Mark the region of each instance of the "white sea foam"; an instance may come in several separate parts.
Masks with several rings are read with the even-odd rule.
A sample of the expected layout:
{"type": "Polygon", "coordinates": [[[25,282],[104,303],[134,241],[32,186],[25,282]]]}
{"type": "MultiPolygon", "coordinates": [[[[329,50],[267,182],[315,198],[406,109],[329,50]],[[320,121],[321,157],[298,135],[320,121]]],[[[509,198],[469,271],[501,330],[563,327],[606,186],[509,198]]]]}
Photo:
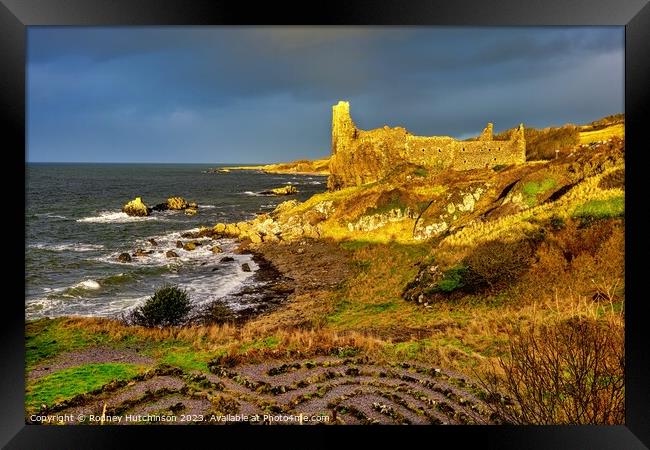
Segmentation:
{"type": "Polygon", "coordinates": [[[200,205],[199,203],[198,207],[204,209],[213,209],[217,207],[214,205],[200,205]]]}
{"type": "Polygon", "coordinates": [[[69,219],[65,216],[49,213],[36,213],[35,215],[39,217],[42,217],[60,219],[64,220],[69,219]]]}
{"type": "Polygon", "coordinates": [[[95,290],[100,289],[101,285],[97,281],[90,279],[89,279],[78,283],[72,286],[72,288],[81,288],[91,290],[95,290]]]}
{"type": "Polygon", "coordinates": [[[95,251],[104,248],[104,246],[100,244],[74,243],[53,244],[43,243],[38,243],[34,244],[30,244],[28,247],[42,250],[57,251],[63,251],[86,252],[95,251]]]}
{"type": "Polygon", "coordinates": [[[246,191],[242,193],[243,195],[256,196],[266,196],[265,194],[261,194],[256,192],[248,191],[246,191]]]}
{"type": "Polygon", "coordinates": [[[123,212],[109,211],[101,211],[97,216],[93,216],[77,219],[76,222],[85,223],[120,223],[135,222],[151,220],[160,220],[162,216],[158,214],[143,217],[135,216],[130,216],[123,212]]]}
{"type": "MultiPolygon", "coordinates": [[[[186,242],[191,239],[181,237],[184,232],[197,232],[198,228],[152,236],[136,240],[129,245],[129,254],[138,248],[154,251],[149,256],[133,257],[131,263],[121,263],[116,259],[123,250],[88,259],[124,266],[125,271],[137,267],[168,267],[170,272],[164,271],[156,283],[172,282],[182,288],[187,290],[194,305],[199,307],[234,293],[251,280],[258,268],[251,255],[233,253],[238,243],[233,239],[221,239],[215,242],[209,238],[192,239],[203,243],[192,252],[176,247],[176,241],[186,242]],[[209,249],[216,244],[223,248],[223,253],[215,254],[209,249]],[[167,258],[165,252],[170,249],[178,254],[179,258],[167,258]],[[246,262],[250,267],[252,272],[244,272],[241,266],[246,262]],[[220,262],[226,256],[233,258],[232,262],[220,262]],[[155,247],[148,241],[153,238],[159,244],[155,247]]],[[[110,289],[110,285],[102,286],[102,280],[85,279],[71,286],[44,290],[42,297],[30,299],[26,303],[26,313],[28,318],[51,317],[69,315],[115,317],[128,312],[150,298],[151,293],[142,296],[142,291],[138,292],[111,293],[108,297],[99,298],[93,293],[105,288],[110,289]]],[[[234,310],[245,306],[234,303],[228,305],[234,310]]]]}

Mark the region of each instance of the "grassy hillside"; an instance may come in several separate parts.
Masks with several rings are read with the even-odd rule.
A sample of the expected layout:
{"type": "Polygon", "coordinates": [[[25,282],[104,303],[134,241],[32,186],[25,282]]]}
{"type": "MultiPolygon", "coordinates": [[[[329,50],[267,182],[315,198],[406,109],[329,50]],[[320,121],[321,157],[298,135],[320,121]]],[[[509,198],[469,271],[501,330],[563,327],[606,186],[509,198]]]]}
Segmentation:
{"type": "MultiPolygon", "coordinates": [[[[597,130],[559,129],[533,132],[536,151],[541,155],[564,141],[567,148],[556,158],[518,165],[460,172],[437,172],[413,165],[400,166],[379,182],[313,196],[304,202],[290,201],[253,220],[204,230],[207,234],[238,236],[244,247],[259,252],[291,280],[295,290],[281,306],[242,325],[225,323],[178,328],[146,329],[104,319],[67,318],[29,322],[26,328],[28,374],[59,363],[60,358],[77,358],[81,363],[40,378],[27,378],[28,412],[90,391],[110,379],[143,383],[155,367],[175,367],[191,389],[198,389],[223,409],[223,391],[204,387],[189,374],[219,375],[235,382],[252,386],[246,393],[234,394],[242,405],[248,402],[272,410],[267,397],[251,394],[262,388],[235,370],[243,363],[267,370],[266,361],[298,361],[298,367],[317,367],[322,356],[347,364],[344,375],[318,375],[303,382],[319,388],[309,398],[331,399],[330,407],[344,415],[356,411],[344,405],[345,396],[335,397],[330,378],[359,376],[350,358],[371,358],[373,367],[384,367],[384,377],[398,376],[389,368],[407,361],[427,367],[441,367],[480,382],[481,389],[473,386],[467,396],[479,396],[505,420],[516,423],[620,423],[623,419],[622,385],[623,375],[625,196],[624,141],[617,136],[622,124],[607,124],[597,130]],[[123,352],[124,360],[88,360],[82,351],[100,348],[123,352]],[[511,399],[490,403],[491,393],[499,391],[511,399]],[[578,142],[595,137],[597,142],[583,147],[578,142]],[[66,390],[52,390],[57,383],[66,383],[66,390]],[[595,367],[575,362],[594,361],[595,367]]],[[[376,391],[391,398],[393,411],[406,407],[379,380],[376,391]]],[[[437,410],[452,420],[464,420],[457,410],[437,410]]],[[[406,409],[389,417],[398,423],[408,417],[406,409]]],[[[353,417],[369,419],[374,413],[370,409],[353,417]]],[[[464,402],[450,394],[456,409],[464,402]]],[[[294,402],[279,409],[294,412],[294,402]]],[[[425,408],[422,416],[435,423],[425,408]]]]}

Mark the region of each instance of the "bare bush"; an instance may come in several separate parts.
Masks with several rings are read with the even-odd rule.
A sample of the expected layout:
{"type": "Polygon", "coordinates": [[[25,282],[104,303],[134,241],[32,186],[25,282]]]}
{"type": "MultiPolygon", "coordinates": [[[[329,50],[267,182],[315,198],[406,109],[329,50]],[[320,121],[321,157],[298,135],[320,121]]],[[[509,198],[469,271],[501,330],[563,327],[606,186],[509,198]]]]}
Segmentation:
{"type": "Polygon", "coordinates": [[[509,332],[510,339],[508,357],[500,358],[498,365],[487,374],[479,376],[480,382],[488,394],[487,398],[494,414],[506,422],[517,424],[624,424],[624,336],[622,322],[613,320],[596,320],[585,317],[575,317],[555,324],[524,329],[516,328],[509,332]]]}

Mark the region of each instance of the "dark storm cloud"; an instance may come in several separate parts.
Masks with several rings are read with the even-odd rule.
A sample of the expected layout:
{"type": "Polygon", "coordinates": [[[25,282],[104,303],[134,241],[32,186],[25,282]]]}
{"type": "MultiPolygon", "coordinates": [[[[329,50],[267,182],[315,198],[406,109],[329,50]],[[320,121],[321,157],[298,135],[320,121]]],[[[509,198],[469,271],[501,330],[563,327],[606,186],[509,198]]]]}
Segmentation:
{"type": "Polygon", "coordinates": [[[336,27],[298,28],[265,27],[155,28],[31,28],[28,41],[29,160],[221,161],[234,162],[278,160],[325,155],[328,151],[331,105],[339,99],[351,100],[353,117],[360,127],[371,128],[386,124],[406,126],[415,133],[463,136],[478,132],[489,119],[499,130],[522,122],[535,126],[585,121],[623,110],[623,28],[421,28],[336,27]]]}

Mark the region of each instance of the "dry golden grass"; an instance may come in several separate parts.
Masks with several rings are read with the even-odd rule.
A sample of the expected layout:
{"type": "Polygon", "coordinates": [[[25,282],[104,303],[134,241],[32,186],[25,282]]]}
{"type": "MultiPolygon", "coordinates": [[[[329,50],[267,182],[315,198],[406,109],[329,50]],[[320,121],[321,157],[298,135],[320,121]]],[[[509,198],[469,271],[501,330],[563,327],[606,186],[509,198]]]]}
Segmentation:
{"type": "Polygon", "coordinates": [[[616,124],[602,129],[591,131],[581,131],[579,134],[579,144],[588,144],[600,141],[605,141],[614,137],[624,139],[625,135],[625,124],[616,124]]]}

